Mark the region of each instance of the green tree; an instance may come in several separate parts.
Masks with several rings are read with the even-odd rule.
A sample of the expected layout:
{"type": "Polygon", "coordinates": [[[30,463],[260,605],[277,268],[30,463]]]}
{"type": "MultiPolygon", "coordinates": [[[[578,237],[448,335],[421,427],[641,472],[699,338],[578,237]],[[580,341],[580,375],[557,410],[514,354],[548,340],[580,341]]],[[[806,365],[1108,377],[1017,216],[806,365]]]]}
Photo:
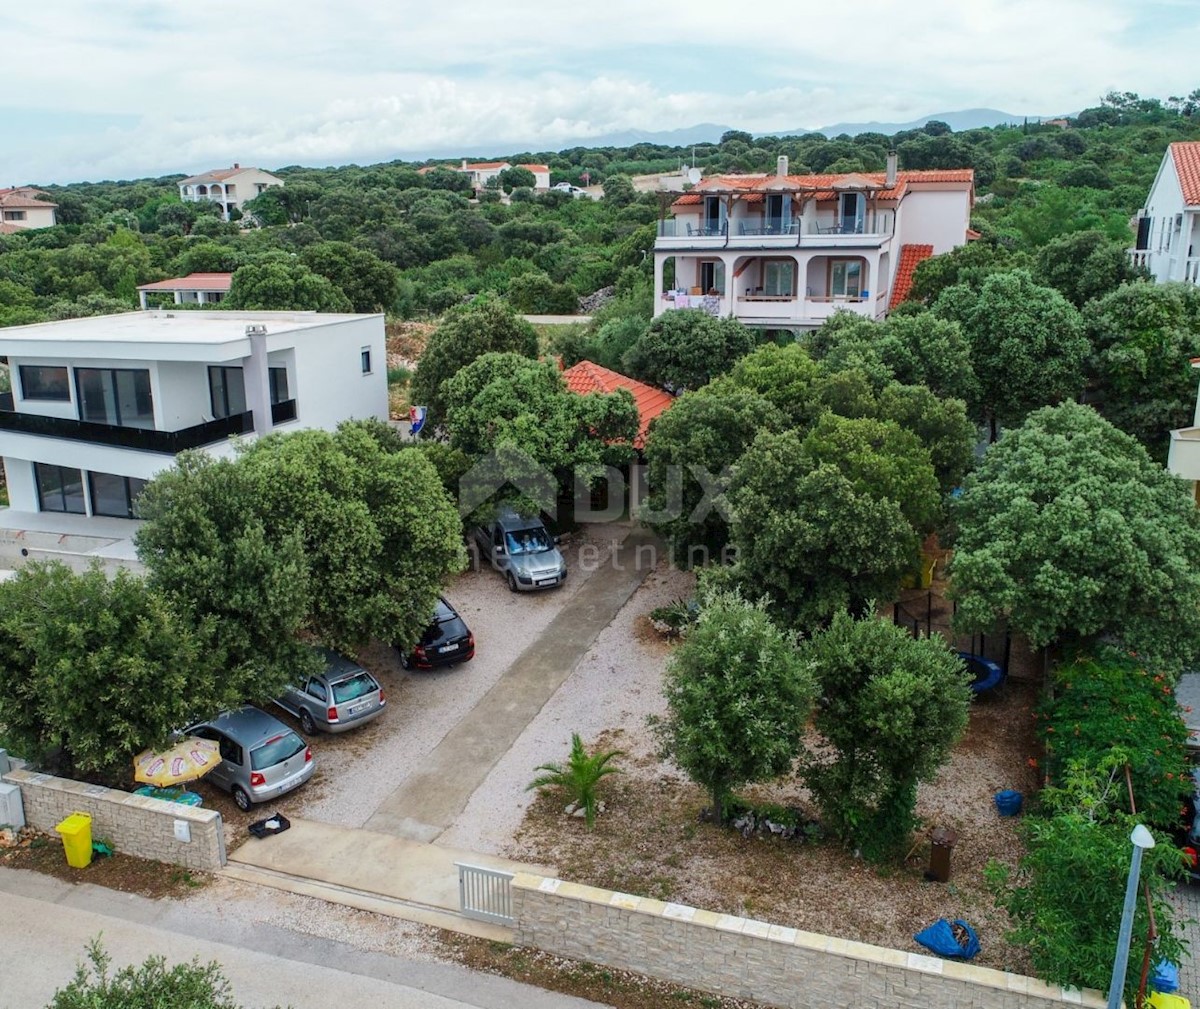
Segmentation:
{"type": "Polygon", "coordinates": [[[687,309],[663,313],[651,323],[648,330],[625,354],[624,367],[628,374],[647,382],[680,390],[697,389],[730,370],[736,361],[750,352],[756,344],[754,333],[735,319],[717,319],[700,310],[687,309]]]}
{"type": "Polygon", "coordinates": [[[1081,394],[1090,347],[1078,312],[1058,291],[1037,285],[1028,271],[1017,270],[989,275],[978,290],[962,284],[942,291],[933,307],[937,315],[959,322],[969,343],[978,385],[978,411],[990,424],[994,440],[998,424],[1019,423],[1031,410],[1081,394]]]}
{"type": "MultiPolygon", "coordinates": [[[[824,432],[811,445],[795,431],[779,434],[761,433],[738,461],[725,498],[732,513],[729,535],[737,553],[733,566],[712,573],[716,581],[769,597],[772,615],[782,624],[805,630],[821,626],[835,613],[847,608],[862,612],[871,598],[894,598],[902,579],[917,567],[920,539],[900,503],[877,492],[871,485],[870,466],[887,462],[885,456],[860,445],[853,460],[822,460],[824,432]]],[[[842,424],[860,425],[864,423],[834,418],[842,424]]],[[[926,481],[933,479],[926,456],[926,481]]]]}
{"type": "Polygon", "coordinates": [[[1086,303],[1117,289],[1123,284],[1145,277],[1146,271],[1134,266],[1126,250],[1129,241],[1115,240],[1101,231],[1091,230],[1071,233],[1052,240],[1038,251],[1036,259],[1037,278],[1041,283],[1056,289],[1078,308],[1082,309],[1086,303]]]}
{"type": "Polygon", "coordinates": [[[427,429],[431,433],[443,424],[445,419],[445,401],[441,386],[462,368],[486,353],[517,353],[532,359],[538,355],[538,340],[536,331],[503,303],[493,299],[482,298],[450,311],[431,335],[421,356],[411,386],[412,402],[429,407],[427,429]]]}
{"type": "Polygon", "coordinates": [[[767,343],[738,360],[729,375],[730,382],[735,386],[759,395],[780,411],[790,426],[807,430],[828,407],[822,398],[819,388],[822,377],[822,370],[802,345],[796,343],[781,345],[767,343]]]}
{"type": "Polygon", "coordinates": [[[1070,403],[1035,411],[1020,428],[1010,430],[987,452],[954,509],[959,532],[950,571],[961,626],[971,630],[990,629],[1001,619],[1028,638],[1035,648],[1059,644],[1087,644],[1102,638],[1116,640],[1150,659],[1176,670],[1200,656],[1200,574],[1193,563],[1200,549],[1200,519],[1187,486],[1152,462],[1139,444],[1087,407],[1070,403]]]}
{"type": "Polygon", "coordinates": [[[691,567],[699,554],[704,560],[720,557],[729,539],[727,512],[719,497],[728,485],[734,464],[762,430],[778,430],[785,426],[784,416],[767,399],[723,381],[684,395],[650,424],[646,447],[649,493],[642,520],[669,541],[676,563],[691,567]]]}
{"type": "Polygon", "coordinates": [[[1197,374],[1190,361],[1200,355],[1200,290],[1193,285],[1136,283],[1123,286],[1095,300],[1084,309],[1084,323],[1093,350],[1088,369],[1091,381],[1091,399],[1108,420],[1140,441],[1154,459],[1165,463],[1170,430],[1190,426],[1196,403],[1197,374]]]}
{"type": "Polygon", "coordinates": [[[13,580],[0,584],[0,718],[8,744],[28,758],[58,760],[65,772],[123,785],[132,775],[132,758],[140,750],[165,744],[171,732],[198,715],[214,712],[222,701],[237,697],[245,682],[234,673],[230,682],[222,682],[223,673],[201,653],[197,638],[171,606],[137,577],[121,570],[110,581],[97,566],[78,576],[59,562],[27,564],[13,580]]]}
{"type": "Polygon", "coordinates": [[[521,166],[515,166],[503,170],[497,175],[498,185],[509,193],[518,188],[533,189],[536,185],[536,178],[533,172],[521,166]]]}
{"type": "Polygon", "coordinates": [[[380,312],[390,310],[397,295],[397,274],[394,268],[371,253],[341,242],[320,242],[303,248],[299,260],[314,273],[326,278],[347,296],[355,312],[380,312]]]}
{"type": "Polygon", "coordinates": [[[87,945],[87,964],[78,964],[74,977],[66,987],[58,989],[45,1009],[215,1009],[242,1009],[233,999],[231,986],[215,960],[203,966],[198,959],[168,967],[164,956],[150,956],[139,966],[130,965],[113,972],[111,968],[112,960],[97,937],[87,945]]]}
{"type": "Polygon", "coordinates": [[[224,303],[228,308],[253,310],[304,310],[326,312],[349,312],[354,308],[344,292],[329,280],[282,253],[273,253],[254,262],[241,266],[233,273],[230,292],[224,303]]]}
{"type": "Polygon", "coordinates": [[[600,751],[593,754],[588,754],[578,733],[572,733],[570,754],[566,763],[555,762],[538,765],[534,770],[542,773],[526,786],[526,790],[554,787],[566,792],[570,802],[585,811],[585,823],[588,830],[593,829],[598,803],[597,789],[600,781],[608,775],[620,773],[618,768],[611,766],[611,761],[622,755],[622,751],[600,751]]]}
{"type": "Polygon", "coordinates": [[[533,271],[514,278],[508,289],[507,300],[517,312],[536,314],[575,314],[578,309],[578,296],[570,284],[554,282],[548,275],[540,271],[533,271]]]}
{"type": "Polygon", "coordinates": [[[698,618],[668,664],[664,687],[669,714],[654,724],[665,757],[672,759],[691,779],[709,791],[715,821],[724,822],[726,804],[732,790],[749,783],[770,780],[792,769],[815,694],[811,676],[799,660],[792,639],[773,624],[764,609],[734,594],[718,592],[705,598],[698,618]]]}
{"type": "Polygon", "coordinates": [[[964,665],[939,636],[919,640],[870,612],[858,620],[840,611],[829,626],[801,644],[799,655],[817,684],[818,702],[813,723],[822,738],[822,748],[805,759],[801,774],[821,810],[822,823],[835,837],[874,860],[903,851],[916,824],[915,809],[917,785],[933,778],[966,728],[970,701],[969,680],[964,665]]]}
{"type": "Polygon", "coordinates": [[[917,266],[910,291],[910,299],[931,305],[945,289],[958,285],[978,287],[993,273],[1029,266],[1028,256],[993,243],[981,240],[967,243],[947,253],[925,259],[917,266]]]}
{"type": "Polygon", "coordinates": [[[604,183],[604,202],[616,207],[625,207],[635,202],[637,195],[628,176],[619,174],[606,176],[604,183]]]}

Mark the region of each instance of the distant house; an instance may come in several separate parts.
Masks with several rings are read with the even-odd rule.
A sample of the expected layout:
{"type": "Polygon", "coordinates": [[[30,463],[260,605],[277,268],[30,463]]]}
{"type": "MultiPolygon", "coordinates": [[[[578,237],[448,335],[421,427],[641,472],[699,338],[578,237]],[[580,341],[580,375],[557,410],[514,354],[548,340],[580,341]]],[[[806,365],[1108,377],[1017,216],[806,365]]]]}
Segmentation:
{"type": "MultiPolygon", "coordinates": [[[[1171,430],[1167,468],[1173,474],[1192,483],[1194,496],[1200,506],[1200,395],[1198,395],[1197,406],[1192,427],[1171,430]]],[[[1194,358],[1191,362],[1193,369],[1200,369],[1200,358],[1194,358]]]]}
{"type": "Polygon", "coordinates": [[[885,172],[789,175],[787,157],[779,157],[776,173],[710,176],[673,202],[673,217],[660,221],[654,251],[655,315],[681,308],[700,309],[718,317],[735,317],[748,326],[801,333],[818,327],[835,312],[844,311],[879,320],[908,297],[916,267],[924,259],[963,246],[972,236],[969,225],[974,195],[974,174],[972,168],[900,171],[893,154],[885,172]]]}
{"type": "Polygon", "coordinates": [[[1170,143],[1165,153],[1144,207],[1137,213],[1135,246],[1129,253],[1135,264],[1145,267],[1157,282],[1180,281],[1200,285],[1200,224],[1200,141],[1170,143]]]}
{"type": "Polygon", "coordinates": [[[1042,121],[1041,125],[1056,127],[1060,129],[1066,129],[1070,128],[1070,121],[1065,118],[1055,118],[1042,121]]]}
{"type": "Polygon", "coordinates": [[[284,185],[283,180],[258,168],[241,166],[236,162],[231,168],[214,170],[184,179],[179,185],[180,199],[186,202],[209,201],[218,203],[222,209],[222,219],[229,221],[234,210],[241,211],[245,203],[253,199],[270,187],[284,185]]]}
{"type": "Polygon", "coordinates": [[[221,302],[230,290],[232,273],[194,273],[183,277],[175,278],[142,285],[137,288],[139,295],[141,309],[148,309],[151,294],[171,295],[172,304],[215,304],[221,302]]]}
{"type": "Polygon", "coordinates": [[[644,448],[646,435],[651,421],[671,407],[675,398],[661,389],[636,380],[585,360],[563,371],[563,378],[569,390],[582,395],[594,393],[612,393],[621,388],[628,389],[632,394],[639,413],[639,428],[633,446],[640,451],[644,448]]]}
{"type": "Polygon", "coordinates": [[[0,188],[0,234],[10,234],[21,230],[51,227],[57,224],[56,211],[57,205],[44,198],[48,195],[40,190],[30,187],[0,188]]]}
{"type": "Polygon", "coordinates": [[[520,167],[529,170],[535,177],[535,189],[544,191],[550,189],[550,166],[539,164],[525,164],[515,165],[506,161],[485,162],[471,163],[463,159],[460,166],[457,170],[470,176],[472,186],[477,190],[485,188],[488,182],[509,168],[520,167]]]}

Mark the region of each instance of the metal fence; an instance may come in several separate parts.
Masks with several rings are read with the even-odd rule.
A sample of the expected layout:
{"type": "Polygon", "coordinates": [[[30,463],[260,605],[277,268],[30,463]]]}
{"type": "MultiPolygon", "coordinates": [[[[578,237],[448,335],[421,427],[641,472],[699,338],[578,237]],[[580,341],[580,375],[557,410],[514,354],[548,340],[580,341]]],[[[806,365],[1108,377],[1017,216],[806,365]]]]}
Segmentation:
{"type": "Polygon", "coordinates": [[[952,621],[957,609],[956,604],[949,604],[931,591],[920,593],[908,593],[907,597],[892,604],[894,624],[902,627],[915,638],[925,638],[934,633],[940,634],[955,650],[981,656],[998,663],[1003,671],[1008,676],[1011,656],[1011,631],[1003,624],[986,633],[963,634],[955,632],[952,621]]]}
{"type": "Polygon", "coordinates": [[[474,919],[506,925],[514,924],[512,909],[511,882],[514,875],[509,872],[456,862],[459,878],[460,911],[463,915],[474,919]]]}

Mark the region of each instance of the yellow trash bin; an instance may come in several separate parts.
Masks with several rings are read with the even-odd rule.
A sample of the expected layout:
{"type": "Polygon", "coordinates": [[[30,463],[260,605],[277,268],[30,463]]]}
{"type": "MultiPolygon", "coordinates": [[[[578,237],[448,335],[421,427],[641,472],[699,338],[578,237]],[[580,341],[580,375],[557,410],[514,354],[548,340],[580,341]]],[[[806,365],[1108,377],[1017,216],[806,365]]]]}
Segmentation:
{"type": "Polygon", "coordinates": [[[1172,994],[1153,992],[1146,1001],[1146,1004],[1157,1009],[1189,1009],[1190,1005],[1189,1000],[1183,997],[1172,994]]]}
{"type": "Polygon", "coordinates": [[[72,868],[85,868],[90,864],[92,857],[91,815],[85,813],[75,812],[56,825],[56,831],[62,835],[67,862],[72,868]]]}

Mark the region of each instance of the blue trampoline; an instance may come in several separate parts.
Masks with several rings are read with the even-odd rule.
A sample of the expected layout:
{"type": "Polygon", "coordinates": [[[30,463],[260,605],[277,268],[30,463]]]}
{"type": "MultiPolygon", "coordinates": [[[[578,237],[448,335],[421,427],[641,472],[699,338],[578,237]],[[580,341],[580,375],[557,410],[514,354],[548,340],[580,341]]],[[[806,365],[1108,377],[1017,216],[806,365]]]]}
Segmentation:
{"type": "Polygon", "coordinates": [[[965,652],[958,652],[959,657],[965,662],[972,677],[970,688],[975,695],[982,695],[988,693],[999,687],[1006,678],[1006,674],[1000,665],[994,661],[981,656],[965,652]]]}

